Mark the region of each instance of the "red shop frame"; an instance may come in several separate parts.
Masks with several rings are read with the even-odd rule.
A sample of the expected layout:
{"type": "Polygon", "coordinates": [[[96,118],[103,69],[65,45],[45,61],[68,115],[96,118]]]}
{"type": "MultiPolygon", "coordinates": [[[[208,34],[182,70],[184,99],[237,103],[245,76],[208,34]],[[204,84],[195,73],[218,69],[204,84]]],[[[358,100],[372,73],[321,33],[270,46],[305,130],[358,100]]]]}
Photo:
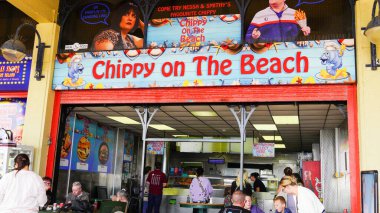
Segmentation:
{"type": "Polygon", "coordinates": [[[305,102],[328,101],[347,101],[348,125],[348,137],[351,175],[350,180],[351,184],[351,212],[360,212],[361,207],[360,198],[360,171],[357,108],[357,93],[355,84],[345,85],[326,84],[324,85],[279,85],[257,86],[244,86],[210,87],[162,88],[126,89],[104,90],[87,90],[65,91],[56,91],[51,130],[51,135],[52,143],[49,148],[46,171],[46,175],[51,176],[53,175],[58,132],[61,104],[163,104],[210,103],[228,103],[261,102],[289,102],[300,101],[305,102]]]}

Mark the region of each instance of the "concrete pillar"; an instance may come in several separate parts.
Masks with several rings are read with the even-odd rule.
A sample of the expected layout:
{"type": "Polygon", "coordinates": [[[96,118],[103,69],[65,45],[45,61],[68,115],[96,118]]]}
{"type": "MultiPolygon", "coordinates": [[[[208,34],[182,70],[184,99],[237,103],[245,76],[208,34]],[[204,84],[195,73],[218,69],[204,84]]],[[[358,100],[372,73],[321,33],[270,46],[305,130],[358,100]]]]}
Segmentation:
{"type": "MultiPolygon", "coordinates": [[[[33,162],[33,170],[40,175],[44,177],[46,168],[48,149],[48,143],[51,127],[52,112],[54,101],[54,91],[52,91],[52,83],[54,67],[55,55],[57,52],[59,33],[59,26],[54,23],[42,23],[37,25],[37,29],[41,36],[41,41],[50,46],[51,47],[45,49],[43,61],[43,69],[42,74],[46,77],[39,81],[34,78],[37,55],[37,48],[34,49],[33,54],[32,66],[27,99],[24,130],[23,133],[23,144],[33,146],[35,152],[33,162]]],[[[38,45],[37,35],[34,47],[38,45]]]]}

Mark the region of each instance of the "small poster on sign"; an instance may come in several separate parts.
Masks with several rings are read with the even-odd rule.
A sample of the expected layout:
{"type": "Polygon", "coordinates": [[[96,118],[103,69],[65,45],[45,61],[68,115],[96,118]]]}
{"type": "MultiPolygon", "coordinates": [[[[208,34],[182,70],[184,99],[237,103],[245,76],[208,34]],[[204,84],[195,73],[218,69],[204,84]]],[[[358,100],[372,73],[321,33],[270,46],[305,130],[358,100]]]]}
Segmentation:
{"type": "Polygon", "coordinates": [[[253,156],[256,157],[275,157],[275,150],[274,143],[258,143],[253,145],[253,156]]]}
{"type": "Polygon", "coordinates": [[[148,142],[147,145],[147,153],[151,154],[162,155],[163,155],[164,151],[164,142],[148,142]]]}

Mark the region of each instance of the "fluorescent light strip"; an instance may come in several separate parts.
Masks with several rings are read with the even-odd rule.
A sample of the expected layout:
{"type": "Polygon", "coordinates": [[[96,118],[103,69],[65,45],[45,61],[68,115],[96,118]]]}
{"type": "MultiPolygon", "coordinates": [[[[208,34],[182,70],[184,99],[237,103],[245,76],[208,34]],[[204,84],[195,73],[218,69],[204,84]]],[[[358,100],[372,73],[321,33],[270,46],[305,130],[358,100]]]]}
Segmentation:
{"type": "Polygon", "coordinates": [[[189,137],[189,135],[172,135],[173,137],[180,138],[189,137]]]}
{"type": "Polygon", "coordinates": [[[272,131],[276,131],[277,129],[276,125],[272,124],[253,124],[253,126],[254,126],[256,130],[260,130],[265,131],[265,130],[272,131]]]}
{"type": "Polygon", "coordinates": [[[191,112],[194,116],[201,117],[215,117],[218,115],[213,111],[191,111],[191,112]]]}
{"type": "Polygon", "coordinates": [[[166,125],[162,124],[150,124],[152,125],[148,125],[151,127],[158,130],[165,131],[163,130],[170,131],[174,131],[175,129],[166,125]]]}
{"type": "Polygon", "coordinates": [[[299,124],[299,117],[297,116],[272,116],[273,120],[274,120],[275,124],[299,124]]]}
{"type": "Polygon", "coordinates": [[[263,140],[270,141],[282,141],[282,137],[280,136],[275,136],[275,138],[272,134],[272,136],[261,136],[265,139],[263,140]]]}
{"type": "Polygon", "coordinates": [[[109,118],[118,122],[125,124],[139,124],[141,123],[134,120],[124,116],[106,116],[109,118]]]}
{"type": "Polygon", "coordinates": [[[285,149],[286,148],[285,144],[276,144],[273,146],[277,149],[285,149]]]}

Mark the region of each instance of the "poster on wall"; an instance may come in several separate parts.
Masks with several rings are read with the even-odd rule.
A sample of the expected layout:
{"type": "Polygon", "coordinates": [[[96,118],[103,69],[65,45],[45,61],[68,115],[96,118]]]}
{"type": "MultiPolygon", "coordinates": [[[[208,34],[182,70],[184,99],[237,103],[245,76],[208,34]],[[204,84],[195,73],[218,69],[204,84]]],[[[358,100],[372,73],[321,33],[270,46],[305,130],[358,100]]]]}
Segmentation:
{"type": "Polygon", "coordinates": [[[96,140],[94,149],[95,153],[92,155],[93,159],[92,171],[94,172],[105,173],[112,173],[112,165],[114,153],[114,148],[116,132],[114,128],[106,127],[108,126],[98,125],[96,131],[96,140]]]}
{"type": "Polygon", "coordinates": [[[13,142],[19,145],[22,145],[22,137],[24,124],[26,105],[26,99],[3,98],[0,98],[0,128],[4,128],[6,130],[11,130],[13,135],[13,142]]]}
{"type": "Polygon", "coordinates": [[[352,38],[351,39],[335,40],[313,41],[313,45],[304,47],[284,42],[269,44],[261,50],[257,50],[251,45],[232,44],[232,46],[216,47],[206,46],[195,49],[192,47],[155,49],[134,50],[103,52],[101,56],[90,53],[77,53],[64,60],[57,59],[55,64],[54,77],[52,86],[54,90],[93,89],[168,87],[228,86],[247,85],[281,85],[326,84],[330,83],[339,84],[352,84],[356,81],[355,58],[355,52],[352,38]]]}
{"type": "Polygon", "coordinates": [[[163,155],[164,153],[165,147],[164,147],[165,142],[147,142],[147,152],[148,154],[159,155],[163,155]]]}
{"type": "Polygon", "coordinates": [[[315,193],[315,195],[319,198],[321,198],[322,194],[321,172],[320,161],[303,161],[302,164],[302,171],[303,175],[302,176],[304,184],[305,187],[308,188],[315,193]]]}
{"type": "Polygon", "coordinates": [[[274,143],[255,143],[257,144],[253,144],[253,150],[252,152],[254,157],[275,157],[275,152],[274,143]]]}
{"type": "Polygon", "coordinates": [[[4,57],[0,56],[0,91],[27,91],[28,89],[30,74],[31,67],[32,57],[26,57],[20,61],[18,62],[11,62],[7,61],[4,57]]]}
{"type": "Polygon", "coordinates": [[[62,33],[60,45],[60,52],[114,50],[133,49],[142,48],[144,40],[144,25],[141,13],[136,4],[131,0],[125,1],[102,2],[94,1],[86,1],[75,8],[67,18],[62,27],[62,33]]]}
{"type": "Polygon", "coordinates": [[[207,0],[195,0],[167,1],[164,0],[159,2],[152,14],[152,17],[149,21],[147,36],[147,43],[149,48],[176,47],[186,47],[193,46],[195,47],[213,45],[221,45],[231,43],[241,43],[241,19],[240,14],[234,2],[230,0],[211,1],[207,0]]]}
{"type": "MultiPolygon", "coordinates": [[[[336,0],[332,1],[320,0],[295,0],[267,1],[253,0],[248,7],[246,15],[245,26],[245,40],[249,43],[256,43],[257,48],[264,47],[265,43],[272,42],[297,41],[336,39],[349,38],[353,38],[353,21],[352,6],[348,0],[336,0]]],[[[297,42],[301,45],[307,46],[310,42],[297,42]]]]}
{"type": "Polygon", "coordinates": [[[93,163],[93,158],[92,156],[96,154],[95,151],[95,140],[97,123],[87,118],[80,115],[77,115],[75,122],[75,126],[73,140],[71,164],[71,170],[91,171],[93,163]]]}
{"type": "Polygon", "coordinates": [[[70,165],[69,165],[71,158],[72,147],[73,141],[73,130],[75,127],[75,117],[76,117],[74,113],[70,113],[68,117],[67,116],[66,121],[64,133],[64,137],[62,143],[60,158],[60,169],[63,170],[68,170],[70,165]]]}
{"type": "Polygon", "coordinates": [[[132,133],[126,132],[125,131],[124,140],[124,150],[123,161],[127,162],[131,162],[133,161],[134,139],[134,135],[132,133]]]}

